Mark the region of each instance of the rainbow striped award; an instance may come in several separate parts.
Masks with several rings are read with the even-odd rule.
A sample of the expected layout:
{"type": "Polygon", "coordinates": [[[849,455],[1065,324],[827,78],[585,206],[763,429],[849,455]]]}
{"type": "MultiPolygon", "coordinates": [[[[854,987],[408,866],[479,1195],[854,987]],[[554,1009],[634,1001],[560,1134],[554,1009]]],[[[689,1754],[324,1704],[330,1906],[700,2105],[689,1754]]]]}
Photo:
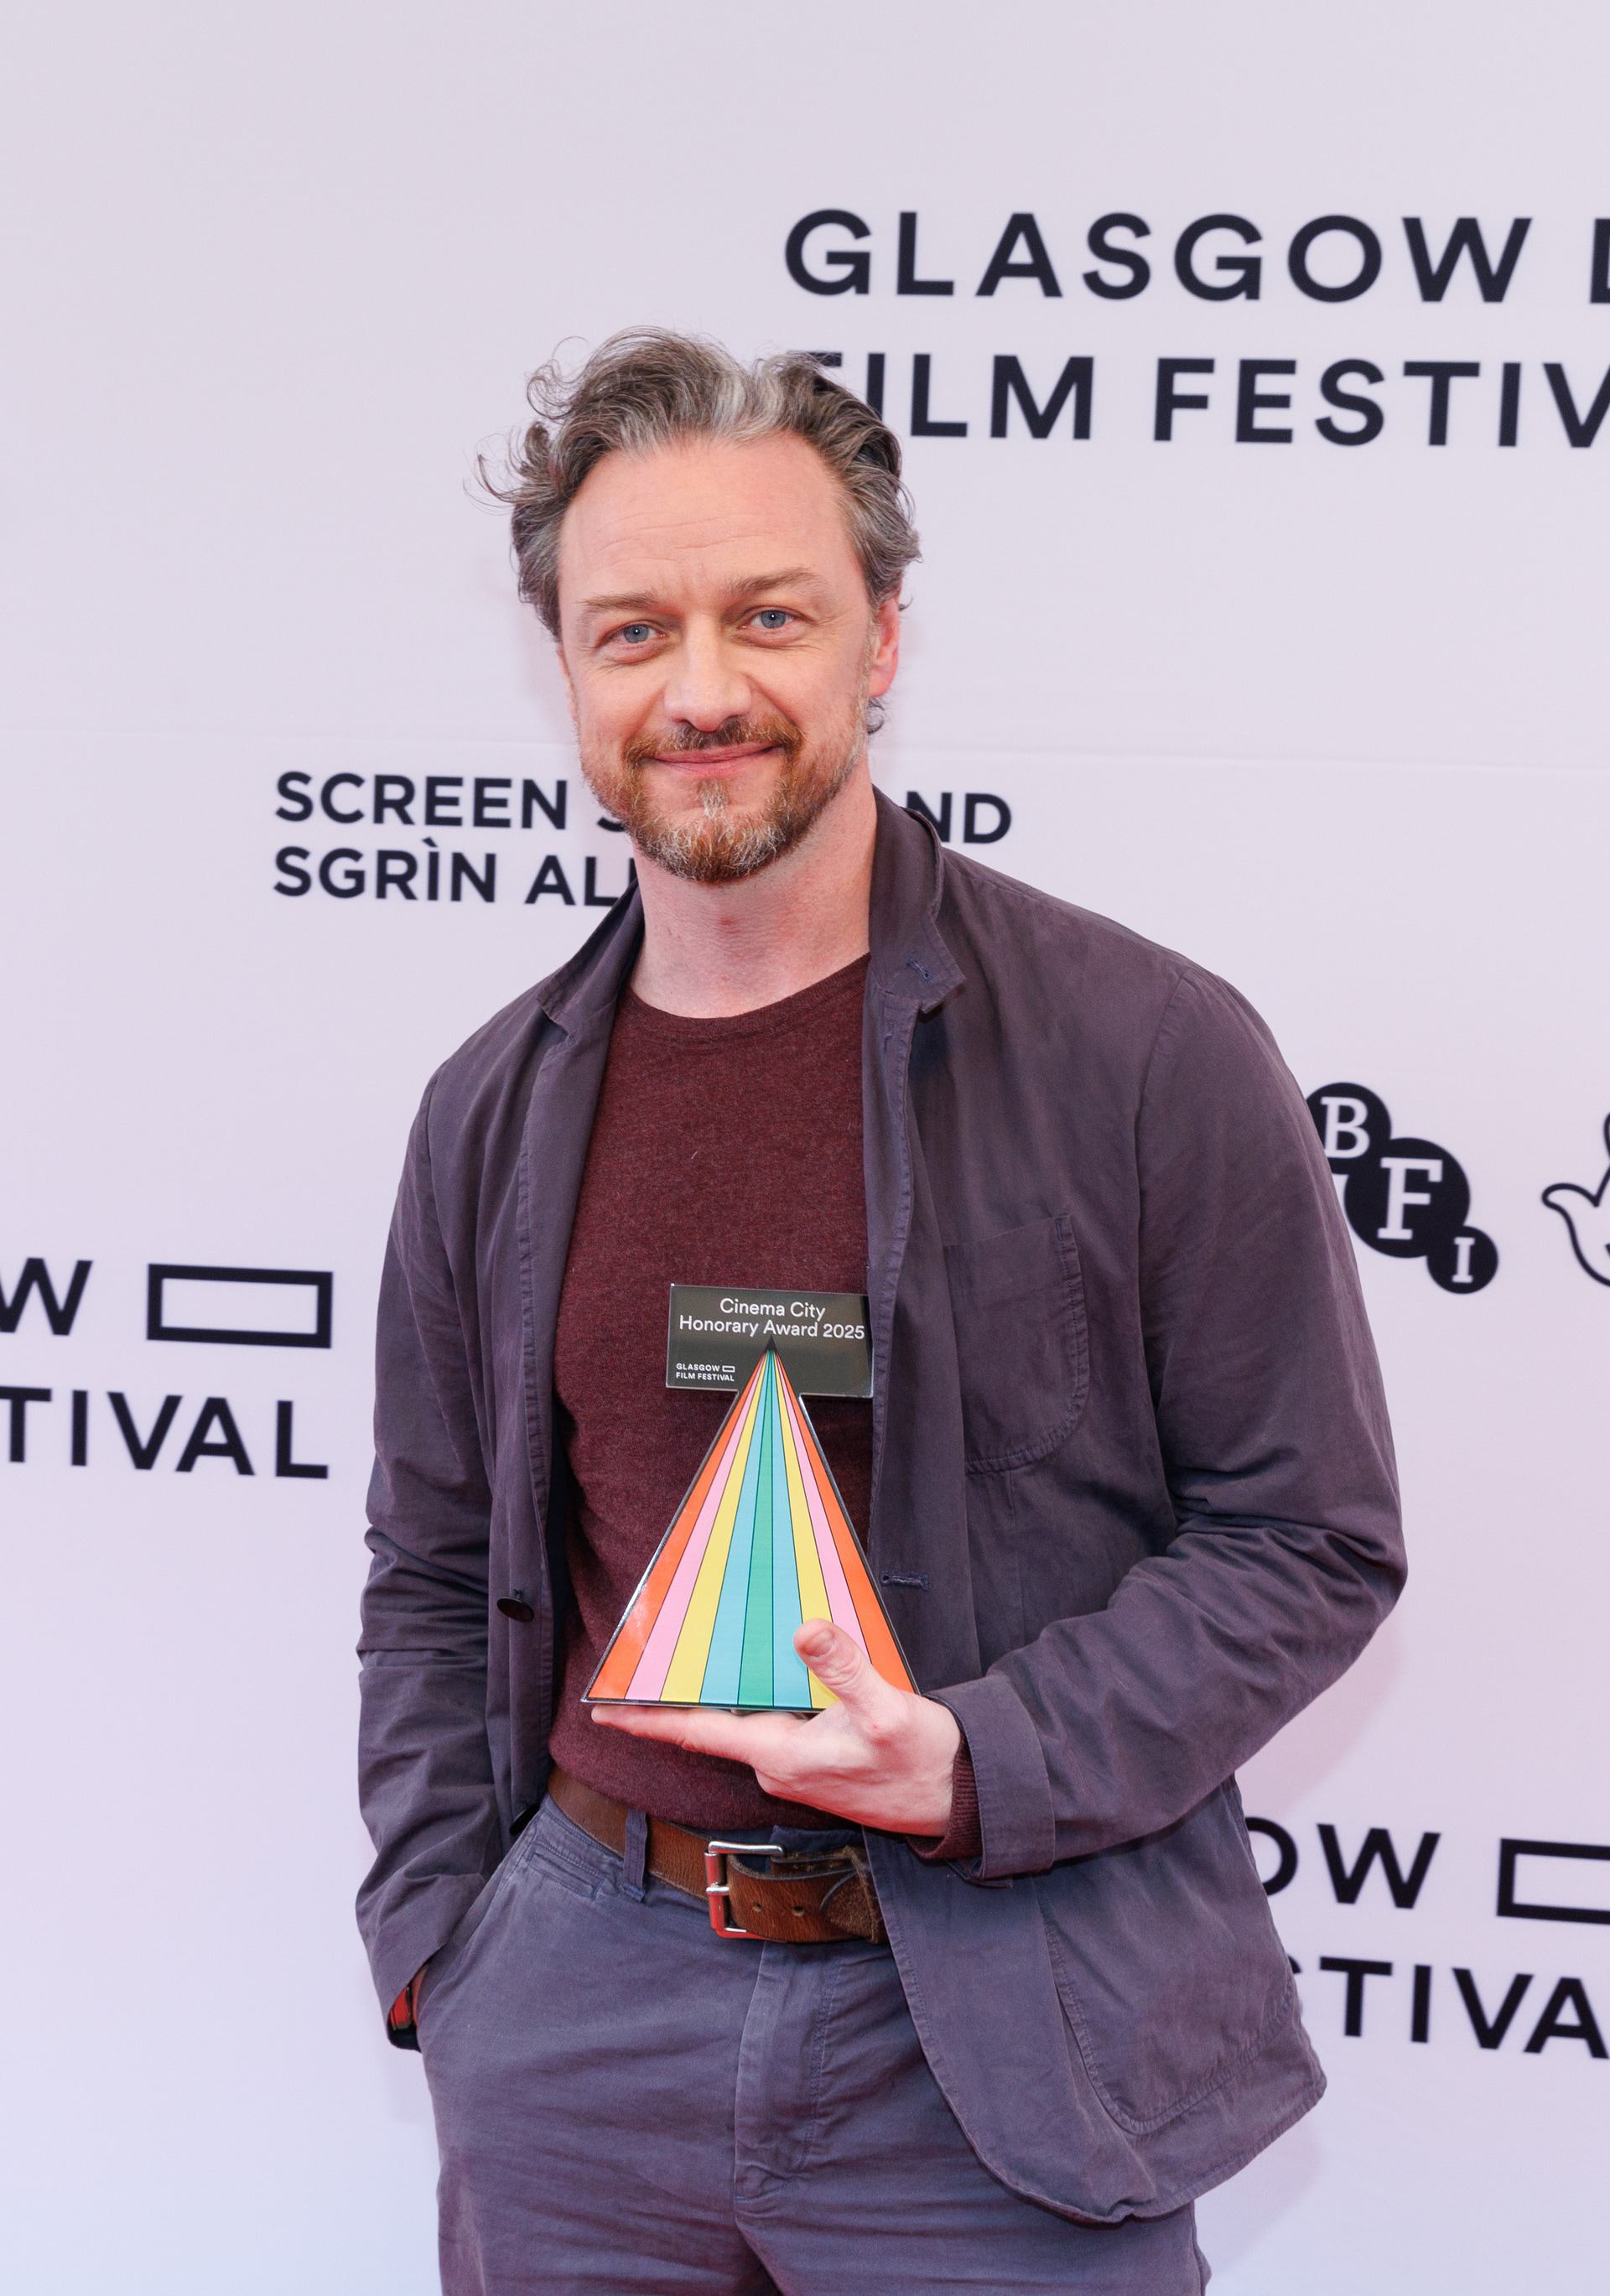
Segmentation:
{"type": "Polygon", "coordinates": [[[878,1673],[901,1689],[916,1689],[808,1414],[774,1347],[767,1347],[738,1394],[615,1631],[586,1695],[589,1702],[810,1713],[834,1702],[834,1694],[811,1674],[793,1649],[793,1634],[806,1619],[830,1619],[856,1639],[878,1673]]]}

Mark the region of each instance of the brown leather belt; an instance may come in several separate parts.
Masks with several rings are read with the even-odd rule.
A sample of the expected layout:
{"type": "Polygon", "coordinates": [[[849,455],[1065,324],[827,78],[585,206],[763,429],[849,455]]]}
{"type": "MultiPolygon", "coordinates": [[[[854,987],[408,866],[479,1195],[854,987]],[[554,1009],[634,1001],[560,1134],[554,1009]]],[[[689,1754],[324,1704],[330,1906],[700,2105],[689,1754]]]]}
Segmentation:
{"type": "MultiPolygon", "coordinates": [[[[793,1943],[842,1941],[850,1938],[885,1944],[887,1936],[864,1852],[858,1844],[825,1853],[792,1853],[759,1844],[729,1844],[652,1817],[648,1821],[646,1870],[655,1878],[707,1905],[715,1932],[722,1937],[793,1943]]],[[[600,1845],[623,1856],[627,1835],[628,1807],[555,1767],[549,1776],[548,1792],[563,1814],[600,1845]]]]}

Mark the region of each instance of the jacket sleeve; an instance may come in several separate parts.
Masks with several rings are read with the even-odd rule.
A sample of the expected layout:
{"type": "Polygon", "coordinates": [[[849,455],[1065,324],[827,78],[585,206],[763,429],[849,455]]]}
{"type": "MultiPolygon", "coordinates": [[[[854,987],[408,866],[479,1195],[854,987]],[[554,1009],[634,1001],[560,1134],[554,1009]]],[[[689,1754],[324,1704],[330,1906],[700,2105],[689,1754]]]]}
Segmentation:
{"type": "Polygon", "coordinates": [[[489,1490],[478,1427],[464,1330],[437,1216],[431,1171],[428,1092],[413,1130],[383,1264],[377,1325],[374,1466],[369,1495],[371,1564],[361,1606],[359,1798],[376,1857],[357,1896],[357,1916],[381,1999],[387,2006],[452,1929],[497,1863],[502,1845],[486,1722],[489,1490]]]}
{"type": "Polygon", "coordinates": [[[976,1680],[939,1693],[966,1734],[977,1780],[983,1854],[969,1878],[993,1879],[1110,1848],[1171,1826],[1221,1784],[1354,1660],[1398,1595],[1405,1570],[1389,1423],[1350,1240],[1309,1111],[1261,1020],[1226,983],[1191,971],[1178,983],[1157,1030],[1138,1114],[1140,1309],[1152,1400],[1177,1528],[1171,1545],[1131,1567],[1102,1611],[1056,1622],[976,1680]]]}

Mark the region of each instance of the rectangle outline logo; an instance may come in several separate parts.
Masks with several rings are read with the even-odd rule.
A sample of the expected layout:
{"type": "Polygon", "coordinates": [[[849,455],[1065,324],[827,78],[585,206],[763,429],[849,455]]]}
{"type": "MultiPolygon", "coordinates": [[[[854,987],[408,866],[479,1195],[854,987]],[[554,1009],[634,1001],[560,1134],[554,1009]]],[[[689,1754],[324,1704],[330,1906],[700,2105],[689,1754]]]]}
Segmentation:
{"type": "Polygon", "coordinates": [[[332,1346],[333,1271],[286,1270],[150,1262],[148,1271],[146,1338],[152,1341],[273,1347],[328,1349],[332,1346]],[[224,1326],[213,1328],[169,1324],[164,1319],[164,1285],[173,1280],[313,1287],[316,1298],[316,1328],[310,1332],[262,1332],[224,1326]]]}
{"type": "Polygon", "coordinates": [[[1516,1866],[1523,1857],[1610,1862],[1610,1845],[1572,1843],[1509,1838],[1501,1838],[1497,1912],[1499,1916],[1610,1925],[1610,1907],[1592,1908],[1524,1902],[1516,1898],[1516,1866]]]}

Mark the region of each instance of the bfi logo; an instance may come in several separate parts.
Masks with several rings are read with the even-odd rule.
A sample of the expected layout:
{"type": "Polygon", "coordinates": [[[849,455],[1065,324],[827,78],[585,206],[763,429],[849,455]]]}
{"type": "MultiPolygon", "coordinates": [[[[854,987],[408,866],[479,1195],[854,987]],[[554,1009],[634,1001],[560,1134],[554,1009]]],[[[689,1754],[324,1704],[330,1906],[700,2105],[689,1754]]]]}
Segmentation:
{"type": "Polygon", "coordinates": [[[1484,1288],[1498,1270],[1499,1252],[1490,1235],[1469,1223],[1470,1186],[1458,1160],[1439,1144],[1411,1136],[1395,1137],[1385,1103],[1365,1086],[1345,1082],[1325,1086],[1309,1095],[1308,1102],[1330,1169],[1341,1179],[1343,1209],[1355,1236],[1372,1249],[1392,1258],[1423,1258],[1434,1282],[1448,1292],[1472,1293],[1484,1288]]]}

